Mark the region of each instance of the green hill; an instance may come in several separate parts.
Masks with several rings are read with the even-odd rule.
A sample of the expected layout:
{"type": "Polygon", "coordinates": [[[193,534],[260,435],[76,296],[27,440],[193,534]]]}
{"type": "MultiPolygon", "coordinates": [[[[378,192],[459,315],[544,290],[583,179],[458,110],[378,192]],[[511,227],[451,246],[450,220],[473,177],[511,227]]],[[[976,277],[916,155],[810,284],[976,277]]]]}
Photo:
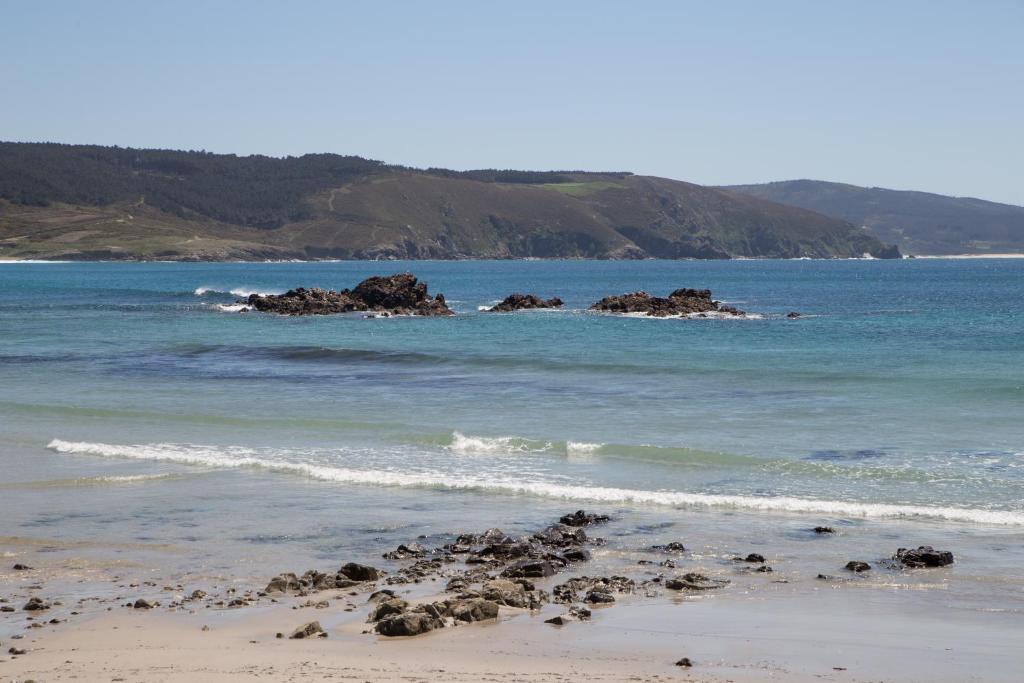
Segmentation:
{"type": "Polygon", "coordinates": [[[810,180],[795,180],[755,185],[732,186],[725,189],[768,200],[815,211],[866,227],[881,240],[896,244],[906,253],[940,255],[949,254],[1024,253],[1024,207],[996,203],[978,199],[954,197],[913,191],[900,191],[810,180]]]}
{"type": "Polygon", "coordinates": [[[673,180],[624,173],[544,172],[489,170],[459,172],[440,169],[413,169],[350,156],[322,154],[283,158],[40,143],[0,143],[0,258],[226,260],[341,258],[345,259],[578,257],[605,258],[859,257],[865,253],[895,255],[876,238],[845,221],[735,193],[673,180]]]}

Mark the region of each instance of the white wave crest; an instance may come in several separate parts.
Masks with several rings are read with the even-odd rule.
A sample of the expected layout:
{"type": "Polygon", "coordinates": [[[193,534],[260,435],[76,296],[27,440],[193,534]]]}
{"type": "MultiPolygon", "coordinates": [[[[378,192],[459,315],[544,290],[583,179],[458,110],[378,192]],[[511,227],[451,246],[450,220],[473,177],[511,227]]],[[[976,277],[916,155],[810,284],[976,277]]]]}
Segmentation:
{"type": "Polygon", "coordinates": [[[110,483],[132,483],[157,480],[170,478],[175,475],[165,473],[162,474],[117,475],[101,476],[87,478],[83,481],[89,482],[110,483]]]}
{"type": "Polygon", "coordinates": [[[219,289],[215,287],[204,286],[196,288],[193,292],[195,296],[204,296],[208,294],[232,295],[237,297],[246,298],[254,293],[262,296],[282,293],[278,290],[269,290],[265,291],[253,289],[245,287],[238,287],[227,290],[219,289]]]}
{"type": "Polygon", "coordinates": [[[215,307],[218,311],[235,313],[244,312],[251,310],[251,307],[246,304],[216,304],[215,307]]]}
{"type": "Polygon", "coordinates": [[[716,508],[766,512],[798,513],[853,517],[926,519],[994,525],[1024,526],[1024,511],[1012,511],[821,500],[786,497],[706,494],[573,485],[516,479],[496,479],[467,476],[461,478],[442,472],[399,472],[387,470],[363,470],[257,457],[256,450],[238,447],[211,447],[183,444],[159,444],[125,445],[65,441],[54,438],[47,447],[56,452],[170,462],[217,468],[256,468],[301,475],[320,480],[351,484],[486,491],[508,495],[530,495],[574,501],[671,506],[679,508],[716,508]]]}
{"type": "Polygon", "coordinates": [[[554,443],[545,441],[534,441],[515,436],[483,437],[468,435],[456,431],[452,433],[451,442],[447,447],[450,451],[466,454],[476,454],[550,452],[555,449],[554,443]]]}
{"type": "Polygon", "coordinates": [[[605,445],[601,443],[592,443],[582,442],[566,441],[566,450],[568,454],[588,454],[596,452],[605,445]]]}

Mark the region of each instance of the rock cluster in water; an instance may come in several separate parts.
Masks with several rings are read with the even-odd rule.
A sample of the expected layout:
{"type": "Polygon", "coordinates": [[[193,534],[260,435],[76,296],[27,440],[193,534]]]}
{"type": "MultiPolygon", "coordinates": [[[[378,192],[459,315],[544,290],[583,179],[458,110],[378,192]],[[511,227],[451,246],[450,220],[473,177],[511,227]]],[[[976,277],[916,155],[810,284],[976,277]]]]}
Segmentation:
{"type": "Polygon", "coordinates": [[[254,294],[238,302],[258,311],[290,315],[320,315],[359,312],[371,312],[383,315],[406,315],[439,316],[453,315],[441,293],[431,298],[426,284],[408,272],[386,276],[373,276],[359,283],[354,289],[337,291],[314,288],[298,288],[279,295],[268,295],[254,294]]]}
{"type": "Polygon", "coordinates": [[[488,312],[511,312],[520,310],[560,308],[564,303],[560,298],[555,297],[545,300],[533,294],[527,294],[513,293],[507,297],[502,301],[489,309],[488,312]]]}
{"type": "Polygon", "coordinates": [[[618,313],[639,313],[657,317],[690,315],[703,316],[710,314],[725,314],[735,316],[744,316],[745,312],[712,299],[710,290],[704,289],[699,290],[685,288],[674,291],[666,297],[657,297],[641,291],[614,296],[605,297],[591,306],[591,310],[618,313]]]}

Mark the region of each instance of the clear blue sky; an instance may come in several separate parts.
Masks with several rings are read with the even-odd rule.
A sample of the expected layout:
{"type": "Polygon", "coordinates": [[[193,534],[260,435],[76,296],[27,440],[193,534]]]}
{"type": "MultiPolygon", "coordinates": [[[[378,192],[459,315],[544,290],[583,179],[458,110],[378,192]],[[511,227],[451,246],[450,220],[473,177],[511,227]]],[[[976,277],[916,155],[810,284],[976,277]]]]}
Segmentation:
{"type": "Polygon", "coordinates": [[[356,154],[420,167],[630,170],[711,184],[809,178],[967,195],[1024,205],[1024,1],[664,2],[386,2],[191,2],[69,2],[0,0],[0,139],[57,141],[282,155],[325,151],[356,154]]]}

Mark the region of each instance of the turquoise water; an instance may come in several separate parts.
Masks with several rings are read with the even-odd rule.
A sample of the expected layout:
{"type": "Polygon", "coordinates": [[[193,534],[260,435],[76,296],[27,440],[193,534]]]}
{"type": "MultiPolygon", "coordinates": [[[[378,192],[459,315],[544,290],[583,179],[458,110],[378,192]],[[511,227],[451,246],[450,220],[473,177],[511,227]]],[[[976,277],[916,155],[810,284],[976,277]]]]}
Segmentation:
{"type": "Polygon", "coordinates": [[[780,549],[802,549],[794,530],[822,521],[847,526],[865,552],[891,552],[898,543],[949,541],[977,556],[990,574],[1021,578],[1007,546],[1018,547],[1024,522],[1024,260],[586,262],[576,261],[217,264],[2,264],[0,270],[0,510],[10,535],[59,533],[66,537],[172,540],[209,559],[229,552],[252,558],[326,557],[348,542],[369,555],[410,535],[502,523],[528,527],[567,507],[610,508],[629,521],[622,534],[683,524],[715,534],[717,547],[769,539],[780,549]],[[247,291],[277,292],[296,286],[348,287],[369,274],[413,271],[460,314],[444,319],[288,318],[224,310],[247,291]],[[604,295],[642,289],[661,295],[679,287],[699,287],[760,317],[746,320],[645,319],[589,313],[586,306],[604,295]],[[564,298],[564,311],[490,314],[479,311],[516,290],[564,298]],[[806,317],[785,320],[792,309],[806,317]]]}

